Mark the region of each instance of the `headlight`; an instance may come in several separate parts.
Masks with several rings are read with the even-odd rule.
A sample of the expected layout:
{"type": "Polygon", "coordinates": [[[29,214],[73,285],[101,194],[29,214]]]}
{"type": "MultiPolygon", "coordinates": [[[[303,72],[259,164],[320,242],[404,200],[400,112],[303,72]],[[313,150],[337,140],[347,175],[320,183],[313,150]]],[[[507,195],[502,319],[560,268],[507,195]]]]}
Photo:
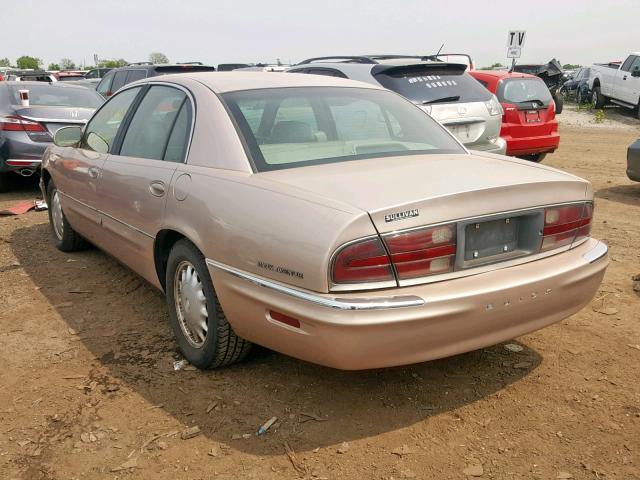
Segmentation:
{"type": "Polygon", "coordinates": [[[485,102],[485,105],[490,115],[493,116],[501,115],[504,113],[501,105],[494,94],[492,97],[489,101],[485,102]]]}

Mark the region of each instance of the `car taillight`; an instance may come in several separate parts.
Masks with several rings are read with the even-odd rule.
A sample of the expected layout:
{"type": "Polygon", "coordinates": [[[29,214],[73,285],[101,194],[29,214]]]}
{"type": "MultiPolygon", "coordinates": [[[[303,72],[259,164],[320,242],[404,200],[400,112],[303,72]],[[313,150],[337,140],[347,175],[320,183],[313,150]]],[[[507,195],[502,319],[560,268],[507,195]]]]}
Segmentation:
{"type": "Polygon", "coordinates": [[[356,242],[348,245],[339,250],[334,259],[332,276],[334,283],[353,283],[374,282],[395,280],[390,260],[380,238],[372,238],[356,242]]]}
{"type": "Polygon", "coordinates": [[[450,224],[435,227],[416,230],[395,234],[385,237],[385,241],[399,280],[415,278],[452,271],[455,263],[456,245],[456,224],[450,224]]]}
{"type": "Polygon", "coordinates": [[[27,120],[22,117],[15,115],[8,115],[10,116],[0,117],[0,130],[9,131],[43,132],[47,132],[44,126],[37,122],[27,120]]]}
{"type": "Polygon", "coordinates": [[[546,208],[544,212],[544,224],[542,244],[540,250],[544,251],[565,246],[590,236],[591,223],[593,212],[593,203],[578,204],[563,206],[546,208]]]}

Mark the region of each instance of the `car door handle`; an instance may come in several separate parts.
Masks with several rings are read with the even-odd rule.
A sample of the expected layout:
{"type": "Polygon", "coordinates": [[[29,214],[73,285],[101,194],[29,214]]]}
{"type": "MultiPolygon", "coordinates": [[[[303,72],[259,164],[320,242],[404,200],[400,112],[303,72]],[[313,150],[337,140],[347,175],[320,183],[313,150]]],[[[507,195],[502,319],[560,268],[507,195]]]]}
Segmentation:
{"type": "Polygon", "coordinates": [[[623,80],[626,80],[627,78],[626,74],[623,78],[623,80]]]}
{"type": "Polygon", "coordinates": [[[94,179],[98,178],[98,177],[100,173],[100,169],[95,167],[91,167],[88,169],[88,173],[91,178],[94,179]]]}
{"type": "Polygon", "coordinates": [[[163,182],[159,181],[154,181],[150,183],[149,188],[151,194],[158,197],[162,197],[165,193],[165,185],[163,182]]]}

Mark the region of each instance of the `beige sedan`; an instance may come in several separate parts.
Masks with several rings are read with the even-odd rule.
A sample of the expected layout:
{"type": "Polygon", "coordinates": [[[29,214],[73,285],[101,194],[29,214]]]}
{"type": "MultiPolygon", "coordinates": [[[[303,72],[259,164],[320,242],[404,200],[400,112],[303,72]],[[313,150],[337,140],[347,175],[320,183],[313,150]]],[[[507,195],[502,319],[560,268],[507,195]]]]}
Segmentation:
{"type": "Polygon", "coordinates": [[[126,85],[97,111],[84,129],[70,127],[59,130],[43,161],[42,189],[49,203],[53,239],[60,250],[73,251],[91,243],[106,251],[166,293],[171,322],[181,351],[191,363],[203,369],[227,365],[246,357],[252,342],[295,357],[341,369],[362,369],[407,364],[453,355],[501,342],[557,322],[581,309],[597,291],[608,263],[606,245],[590,237],[593,208],[592,186],[583,179],[543,166],[498,155],[470,153],[451,134],[405,98],[376,86],[337,78],[293,74],[216,72],[164,76],[126,85]]]}

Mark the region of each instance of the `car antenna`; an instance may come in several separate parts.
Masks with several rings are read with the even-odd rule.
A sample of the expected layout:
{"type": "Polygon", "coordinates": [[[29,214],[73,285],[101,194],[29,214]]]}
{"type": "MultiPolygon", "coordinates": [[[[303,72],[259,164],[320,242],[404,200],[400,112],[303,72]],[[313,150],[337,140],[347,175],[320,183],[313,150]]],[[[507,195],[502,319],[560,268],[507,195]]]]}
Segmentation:
{"type": "Polygon", "coordinates": [[[440,48],[437,52],[435,56],[437,59],[437,57],[441,52],[445,44],[443,43],[440,48]]]}

